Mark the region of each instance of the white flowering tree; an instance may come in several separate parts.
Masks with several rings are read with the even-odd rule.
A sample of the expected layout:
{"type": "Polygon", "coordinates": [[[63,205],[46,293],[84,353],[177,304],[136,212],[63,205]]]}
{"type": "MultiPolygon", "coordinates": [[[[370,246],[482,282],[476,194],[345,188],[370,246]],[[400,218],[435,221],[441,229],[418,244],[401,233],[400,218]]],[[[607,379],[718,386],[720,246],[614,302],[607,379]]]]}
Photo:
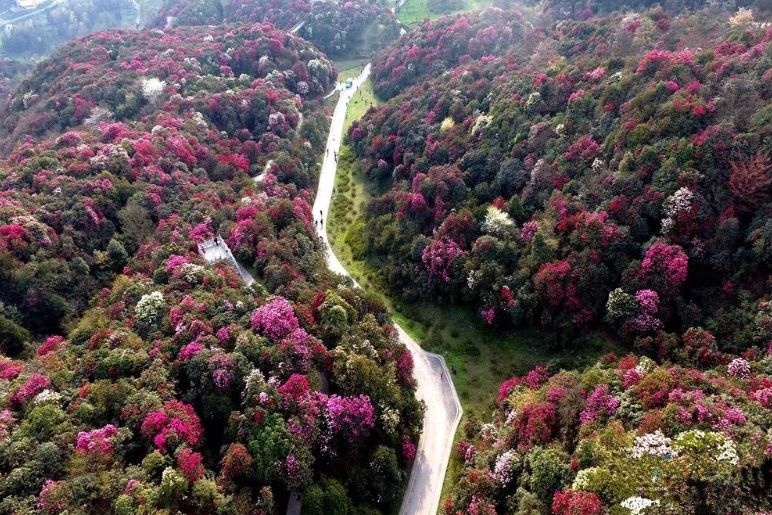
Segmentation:
{"type": "Polygon", "coordinates": [[[142,324],[148,326],[152,326],[158,323],[162,318],[165,305],[164,296],[160,291],[155,291],[151,293],[143,295],[135,307],[135,313],[137,321],[142,324]]]}
{"type": "Polygon", "coordinates": [[[668,234],[672,232],[675,227],[677,219],[679,215],[687,213],[691,210],[694,199],[694,194],[687,187],[682,187],[670,196],[665,202],[663,208],[665,216],[661,223],[663,233],[668,234]]]}
{"type": "Polygon", "coordinates": [[[717,477],[730,477],[736,473],[739,457],[733,441],[722,433],[694,429],[680,434],[673,439],[673,448],[679,455],[678,466],[672,468],[675,474],[682,474],[683,480],[713,479],[717,477]]]}
{"type": "Polygon", "coordinates": [[[143,96],[149,103],[154,104],[158,102],[166,86],[166,82],[154,77],[150,78],[143,78],[141,83],[143,96]]]}
{"type": "Polygon", "coordinates": [[[513,233],[515,226],[514,222],[509,215],[493,205],[489,205],[482,229],[487,233],[500,237],[504,237],[513,233]]]}
{"type": "Polygon", "coordinates": [[[723,433],[694,429],[680,433],[671,438],[659,430],[644,434],[626,432],[603,436],[598,440],[584,442],[576,452],[580,455],[595,455],[596,466],[580,469],[572,483],[572,490],[591,492],[608,501],[614,506],[609,513],[616,514],[646,515],[658,513],[679,513],[677,499],[682,499],[685,491],[691,491],[697,498],[703,490],[709,491],[709,483],[730,481],[738,473],[739,454],[733,441],[723,433]]]}
{"type": "Polygon", "coordinates": [[[634,496],[622,501],[621,506],[629,511],[631,515],[641,515],[647,512],[649,508],[658,506],[661,501],[646,498],[638,496],[634,496]]]}

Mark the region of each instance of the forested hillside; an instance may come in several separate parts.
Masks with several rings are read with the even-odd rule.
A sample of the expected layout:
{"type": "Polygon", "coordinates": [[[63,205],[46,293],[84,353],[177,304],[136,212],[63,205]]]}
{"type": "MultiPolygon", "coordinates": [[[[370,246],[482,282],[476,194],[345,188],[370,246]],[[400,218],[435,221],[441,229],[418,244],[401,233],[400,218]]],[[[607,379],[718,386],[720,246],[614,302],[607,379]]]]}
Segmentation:
{"type": "Polygon", "coordinates": [[[277,0],[232,0],[224,6],[219,0],[169,0],[150,24],[154,26],[216,25],[224,23],[253,22],[268,22],[287,30],[303,22],[297,34],[311,42],[322,51],[332,56],[348,55],[356,57],[390,42],[399,35],[399,24],[390,10],[379,4],[361,0],[341,2],[328,1],[316,2],[277,0]]]}
{"type": "Polygon", "coordinates": [[[570,355],[583,352],[580,342],[588,333],[636,352],[621,359],[611,354],[587,369],[566,371],[541,367],[502,383],[493,419],[467,418],[453,458],[457,465],[441,509],[447,515],[512,513],[517,515],[684,514],[754,515],[770,511],[769,488],[772,471],[772,419],[769,402],[771,349],[770,216],[772,212],[772,29],[749,10],[729,11],[715,5],[692,13],[672,8],[598,18],[604,6],[593,3],[585,14],[549,11],[572,3],[553,2],[543,13],[553,23],[532,27],[519,13],[494,10],[426,22],[374,56],[374,89],[388,101],[352,124],[347,138],[372,198],[346,236],[353,253],[380,270],[395,297],[443,307],[450,303],[473,308],[481,324],[514,341],[521,327],[539,331],[539,345],[570,355]]]}
{"type": "MultiPolygon", "coordinates": [[[[281,515],[299,498],[303,515],[393,515],[401,509],[433,513],[461,403],[466,414],[453,449],[439,512],[443,515],[768,515],[772,509],[772,31],[769,1],[494,0],[495,7],[402,26],[388,4],[349,2],[168,0],[146,30],[98,32],[65,45],[16,86],[27,69],[11,60],[0,62],[0,320],[0,514],[156,514],[281,515]],[[347,61],[348,76],[372,50],[389,43],[372,57],[372,80],[327,99],[339,79],[332,57],[347,61]],[[344,265],[360,276],[364,290],[327,269],[325,225],[344,265]],[[238,261],[205,262],[198,247],[219,235],[238,261]],[[335,97],[337,128],[348,127],[343,147],[325,146],[335,97]],[[323,159],[322,204],[311,211],[323,159]],[[416,459],[414,486],[401,504],[411,467],[416,459]],[[428,445],[418,449],[425,406],[428,445]],[[423,352],[410,337],[447,360],[423,352]],[[391,324],[389,310],[408,332],[391,324]]],[[[431,0],[405,7],[413,13],[455,11],[482,3],[431,0]]]]}
{"type": "Polygon", "coordinates": [[[26,62],[9,59],[0,59],[0,109],[3,108],[11,95],[16,89],[25,76],[30,70],[30,65],[26,62]]]}
{"type": "MultiPolygon", "coordinates": [[[[65,133],[39,146],[31,144],[18,147],[0,176],[8,208],[4,220],[14,235],[4,242],[6,262],[2,269],[4,285],[0,299],[17,310],[25,325],[43,332],[60,330],[68,318],[77,317],[95,293],[123,269],[125,259],[111,263],[102,255],[110,249],[120,254],[119,243],[131,257],[151,235],[153,226],[170,215],[206,219],[207,213],[195,200],[196,194],[205,195],[225,180],[245,185],[272,156],[285,178],[300,190],[313,185],[314,154],[304,143],[320,146],[326,123],[316,100],[335,77],[333,65],[300,40],[268,27],[250,26],[231,32],[182,29],[166,33],[119,32],[98,34],[72,44],[41,65],[10,99],[5,127],[12,131],[8,144],[20,137],[61,132],[82,124],[104,133],[94,138],[90,131],[65,133]],[[105,146],[108,142],[118,144],[125,136],[133,141],[128,148],[105,146]],[[309,110],[303,130],[299,129],[300,112],[309,110]],[[239,43],[239,51],[222,48],[227,36],[228,45],[239,43]],[[121,122],[143,119],[142,126],[125,125],[121,122]],[[98,146],[80,143],[90,136],[98,146]]],[[[225,214],[215,209],[213,230],[217,230],[225,214]]]]}
{"type": "Polygon", "coordinates": [[[0,1],[0,19],[3,29],[0,39],[0,51],[5,56],[9,56],[31,64],[42,57],[46,56],[73,38],[109,28],[134,28],[147,22],[145,13],[154,12],[161,4],[160,0],[60,0],[56,2],[40,2],[26,3],[30,8],[20,9],[15,0],[0,1]]]}
{"type": "Polygon", "coordinates": [[[413,458],[422,414],[414,395],[411,355],[395,336],[381,302],[328,273],[313,226],[310,203],[327,122],[320,98],[337,76],[332,64],[305,41],[266,24],[98,34],[73,42],[41,64],[10,101],[9,143],[20,142],[0,167],[0,236],[0,412],[0,513],[198,513],[283,514],[290,492],[302,493],[304,514],[389,512],[398,502],[406,470],[413,458]],[[249,288],[227,263],[207,267],[196,251],[197,244],[220,233],[257,281],[249,288]],[[271,160],[261,184],[252,180],[271,160]]]}
{"type": "Polygon", "coordinates": [[[360,230],[364,252],[374,259],[385,258],[385,277],[408,298],[446,299],[472,304],[485,323],[505,328],[531,324],[555,334],[559,344],[570,345],[571,336],[592,327],[608,327],[643,351],[665,358],[679,348],[678,337],[690,327],[701,326],[715,334],[719,351],[711,354],[713,361],[724,351],[737,353],[771,339],[767,325],[770,189],[772,174],[770,126],[772,107],[772,31],[755,23],[743,12],[731,19],[721,11],[672,18],[659,10],[642,15],[560,22],[550,29],[525,30],[505,13],[455,17],[425,24],[379,54],[374,61],[375,89],[385,95],[400,94],[353,125],[348,135],[366,176],[385,192],[371,202],[360,230]]]}

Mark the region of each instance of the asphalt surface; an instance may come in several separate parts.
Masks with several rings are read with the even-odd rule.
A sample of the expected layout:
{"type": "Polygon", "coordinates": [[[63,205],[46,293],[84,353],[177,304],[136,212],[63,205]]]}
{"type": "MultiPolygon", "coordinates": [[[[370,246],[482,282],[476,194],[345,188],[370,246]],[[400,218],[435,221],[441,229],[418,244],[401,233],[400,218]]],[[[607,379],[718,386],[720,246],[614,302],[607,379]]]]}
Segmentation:
{"type": "MultiPolygon", "coordinates": [[[[445,362],[441,356],[424,351],[402,328],[395,324],[400,339],[412,353],[414,361],[414,376],[417,382],[417,397],[425,403],[424,424],[409,482],[399,515],[435,515],[439,505],[441,492],[455,433],[462,415],[462,409],[445,362]]],[[[324,244],[329,268],[339,274],[351,276],[331,250],[326,231],[326,223],[334,188],[337,165],[336,155],[339,151],[348,104],[356,91],[369,76],[370,68],[369,63],[349,89],[342,88],[333,116],[313,211],[314,217],[319,221],[321,213],[322,224],[317,224],[317,231],[324,244]]]]}

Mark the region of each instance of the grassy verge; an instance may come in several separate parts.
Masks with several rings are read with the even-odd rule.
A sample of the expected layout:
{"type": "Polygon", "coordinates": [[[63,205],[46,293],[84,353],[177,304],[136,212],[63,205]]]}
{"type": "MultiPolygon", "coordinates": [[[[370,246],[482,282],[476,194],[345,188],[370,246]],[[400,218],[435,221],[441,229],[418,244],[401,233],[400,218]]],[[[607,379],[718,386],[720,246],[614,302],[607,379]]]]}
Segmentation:
{"type": "MultiPolygon", "coordinates": [[[[464,410],[464,417],[455,440],[460,438],[464,422],[470,417],[487,419],[497,407],[498,388],[503,381],[515,375],[523,375],[538,363],[557,368],[574,368],[591,364],[600,355],[610,351],[622,352],[622,349],[614,349],[601,336],[585,338],[581,350],[572,353],[548,351],[543,336],[536,330],[517,330],[504,335],[481,324],[474,311],[466,307],[451,305],[438,305],[425,302],[405,303],[389,295],[388,285],[379,272],[377,264],[355,258],[351,243],[356,245],[356,226],[372,194],[362,174],[358,173],[350,147],[344,145],[341,149],[335,188],[328,224],[328,231],[332,247],[341,262],[363,288],[383,294],[392,316],[424,349],[443,355],[449,366],[457,369],[453,380],[464,410]]],[[[461,471],[461,463],[452,455],[443,490],[443,500],[450,495],[461,471]]]]}
{"type": "Polygon", "coordinates": [[[479,10],[492,5],[491,0],[463,0],[464,6],[460,9],[450,13],[434,13],[429,10],[427,4],[427,0],[408,0],[397,13],[397,17],[402,24],[409,25],[419,23],[426,19],[436,19],[447,14],[454,14],[476,10],[479,10]]]}

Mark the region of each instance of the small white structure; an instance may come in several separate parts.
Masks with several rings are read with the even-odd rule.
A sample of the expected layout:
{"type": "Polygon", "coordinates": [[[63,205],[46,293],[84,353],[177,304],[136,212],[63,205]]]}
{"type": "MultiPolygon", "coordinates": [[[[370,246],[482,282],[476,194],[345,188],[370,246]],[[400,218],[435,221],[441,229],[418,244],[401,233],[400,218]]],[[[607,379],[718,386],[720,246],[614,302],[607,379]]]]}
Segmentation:
{"type": "Polygon", "coordinates": [[[24,9],[35,9],[38,5],[42,3],[43,0],[16,0],[16,3],[19,8],[24,9]]]}
{"type": "Polygon", "coordinates": [[[200,255],[208,264],[213,265],[222,261],[225,261],[238,272],[243,281],[248,285],[252,284],[254,280],[250,274],[237,262],[230,249],[219,234],[214,238],[198,244],[198,250],[200,255]]]}

